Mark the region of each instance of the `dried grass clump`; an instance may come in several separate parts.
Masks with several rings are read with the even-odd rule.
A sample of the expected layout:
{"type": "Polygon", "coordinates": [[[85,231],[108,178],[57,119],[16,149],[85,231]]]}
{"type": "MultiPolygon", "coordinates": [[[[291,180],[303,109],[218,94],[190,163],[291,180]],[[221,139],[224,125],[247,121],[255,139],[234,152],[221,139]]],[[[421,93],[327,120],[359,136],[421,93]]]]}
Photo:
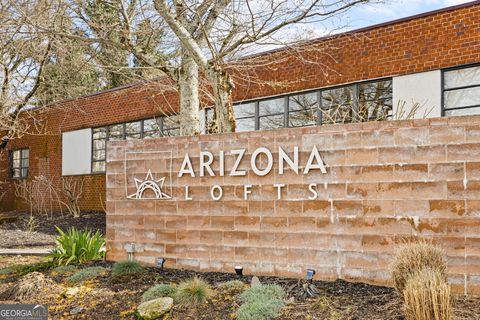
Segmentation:
{"type": "Polygon", "coordinates": [[[444,275],[437,270],[427,269],[423,269],[411,275],[406,284],[403,294],[405,306],[406,320],[452,320],[452,311],[450,290],[450,286],[445,282],[444,275]]]}
{"type": "Polygon", "coordinates": [[[36,272],[31,272],[20,279],[15,285],[11,287],[6,291],[0,294],[0,300],[20,300],[38,298],[39,295],[42,294],[47,290],[52,293],[60,292],[60,287],[52,280],[45,277],[42,273],[36,272]]]}
{"type": "Polygon", "coordinates": [[[423,269],[429,269],[438,271],[441,276],[445,278],[446,263],[444,258],[444,254],[443,250],[429,242],[422,240],[414,243],[407,243],[401,246],[397,253],[391,269],[394,285],[397,291],[402,294],[405,287],[406,283],[411,275],[423,269]]]}

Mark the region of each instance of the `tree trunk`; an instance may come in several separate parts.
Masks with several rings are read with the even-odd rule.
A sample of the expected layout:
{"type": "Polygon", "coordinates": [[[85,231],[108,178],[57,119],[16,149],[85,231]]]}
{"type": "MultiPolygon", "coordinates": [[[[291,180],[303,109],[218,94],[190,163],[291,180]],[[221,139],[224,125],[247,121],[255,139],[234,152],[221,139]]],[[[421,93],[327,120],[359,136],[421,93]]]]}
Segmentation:
{"type": "Polygon", "coordinates": [[[220,68],[216,68],[212,66],[208,71],[208,77],[213,88],[213,92],[215,101],[214,109],[215,113],[215,118],[214,131],[219,133],[228,132],[235,132],[236,128],[236,125],[232,102],[232,91],[234,87],[233,82],[229,74],[220,68]]]}
{"type": "Polygon", "coordinates": [[[180,135],[197,135],[200,133],[199,110],[199,82],[198,77],[199,69],[194,60],[185,54],[182,55],[182,65],[179,70],[178,79],[180,102],[180,135]]]}

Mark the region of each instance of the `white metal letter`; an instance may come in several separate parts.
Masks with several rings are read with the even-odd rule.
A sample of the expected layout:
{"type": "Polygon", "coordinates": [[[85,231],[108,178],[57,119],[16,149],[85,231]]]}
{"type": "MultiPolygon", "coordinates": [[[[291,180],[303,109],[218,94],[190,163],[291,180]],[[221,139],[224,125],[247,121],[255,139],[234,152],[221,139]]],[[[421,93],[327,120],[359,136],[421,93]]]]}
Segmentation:
{"type": "Polygon", "coordinates": [[[317,190],[316,191],[317,184],[313,183],[311,183],[311,185],[310,183],[308,187],[309,191],[313,194],[307,198],[310,200],[314,200],[317,199],[318,195],[317,190]]]}
{"type": "Polygon", "coordinates": [[[213,163],[214,157],[212,153],[208,151],[201,151],[200,154],[200,175],[202,178],[205,174],[205,168],[209,175],[211,176],[215,176],[215,174],[211,168],[211,164],[213,163]]]}
{"type": "Polygon", "coordinates": [[[189,186],[185,186],[185,200],[192,200],[192,199],[189,194],[189,186]]]}
{"type": "Polygon", "coordinates": [[[219,152],[219,168],[220,176],[224,177],[225,171],[224,165],[225,167],[224,158],[224,152],[223,150],[219,152]]]}
{"type": "Polygon", "coordinates": [[[195,175],[191,162],[190,158],[188,153],[186,153],[180,170],[178,174],[178,177],[182,177],[185,174],[189,174],[193,177],[195,177],[195,175]]]}
{"type": "Polygon", "coordinates": [[[297,174],[298,174],[299,167],[298,146],[294,146],[294,155],[293,160],[289,157],[287,153],[280,147],[279,148],[279,173],[280,175],[284,174],[284,160],[288,164],[291,169],[297,174]]]}
{"type": "Polygon", "coordinates": [[[314,146],[311,152],[308,160],[304,170],[304,174],[308,174],[311,169],[320,169],[320,171],[324,174],[326,173],[326,169],[322,159],[316,146],[314,146]],[[316,164],[312,163],[316,160],[316,164]]]}
{"type": "Polygon", "coordinates": [[[230,172],[230,176],[244,176],[246,175],[246,171],[244,170],[237,170],[245,153],[245,149],[236,149],[238,150],[233,150],[231,151],[232,155],[236,155],[237,157],[233,166],[230,172]]]}
{"type": "Polygon", "coordinates": [[[223,190],[221,186],[219,185],[213,185],[210,191],[211,198],[215,201],[216,201],[220,200],[223,196],[223,190]],[[215,195],[215,191],[217,190],[218,191],[218,195],[215,195]]]}
{"type": "Polygon", "coordinates": [[[271,170],[273,166],[273,158],[272,154],[270,150],[264,147],[259,147],[252,153],[251,160],[251,167],[255,174],[259,176],[264,176],[268,174],[271,170]],[[256,161],[257,157],[260,153],[264,153],[267,157],[267,164],[266,168],[261,170],[257,168],[256,161]]]}
{"type": "Polygon", "coordinates": [[[251,190],[252,185],[248,184],[249,185],[245,185],[244,188],[244,200],[248,200],[248,194],[251,194],[252,191],[251,190]]]}
{"type": "Polygon", "coordinates": [[[285,184],[274,184],[274,187],[278,188],[277,189],[277,200],[281,200],[281,188],[285,187],[285,184]]]}

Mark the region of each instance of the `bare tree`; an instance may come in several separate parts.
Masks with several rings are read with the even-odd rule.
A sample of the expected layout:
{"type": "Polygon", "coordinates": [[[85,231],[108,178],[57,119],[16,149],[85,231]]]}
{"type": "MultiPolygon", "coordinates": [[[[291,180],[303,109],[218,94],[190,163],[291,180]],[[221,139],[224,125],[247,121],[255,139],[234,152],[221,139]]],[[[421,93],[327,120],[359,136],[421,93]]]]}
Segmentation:
{"type": "Polygon", "coordinates": [[[333,1],[311,0],[245,0],[241,1],[225,0],[155,0],[155,7],[158,13],[162,17],[179,40],[184,54],[192,58],[206,76],[211,86],[213,92],[215,116],[215,132],[228,132],[235,131],[235,121],[232,104],[232,93],[234,86],[231,73],[231,61],[251,45],[260,46],[266,44],[279,43],[279,33],[287,28],[300,23],[325,21],[358,5],[375,1],[367,0],[343,0],[333,1]]]}

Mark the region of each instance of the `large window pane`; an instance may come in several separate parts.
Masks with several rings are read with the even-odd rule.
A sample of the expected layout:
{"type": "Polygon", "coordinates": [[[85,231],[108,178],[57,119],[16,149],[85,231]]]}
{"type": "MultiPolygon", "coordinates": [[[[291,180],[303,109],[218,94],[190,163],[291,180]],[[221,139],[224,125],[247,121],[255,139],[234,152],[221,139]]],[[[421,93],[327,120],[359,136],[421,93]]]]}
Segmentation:
{"type": "Polygon", "coordinates": [[[473,67],[455,70],[448,71],[444,73],[444,88],[447,89],[473,85],[480,85],[480,66],[476,66],[478,67],[473,67]]]}
{"type": "Polygon", "coordinates": [[[260,130],[265,130],[279,128],[284,127],[284,116],[282,113],[281,115],[265,116],[260,118],[260,130]]]}
{"type": "Polygon", "coordinates": [[[250,131],[254,131],[255,129],[255,118],[251,117],[253,118],[249,118],[237,119],[236,124],[237,125],[236,130],[238,132],[250,131]]]}
{"type": "Polygon", "coordinates": [[[234,112],[236,119],[248,117],[254,117],[255,115],[255,103],[247,103],[245,104],[240,104],[234,105],[234,112]]]}
{"type": "Polygon", "coordinates": [[[454,116],[471,115],[475,115],[480,114],[480,107],[475,107],[473,108],[454,109],[452,110],[445,110],[445,115],[448,116],[454,116]]]}
{"type": "Polygon", "coordinates": [[[125,128],[125,134],[127,139],[139,139],[141,136],[141,122],[139,121],[134,122],[126,123],[125,128]]]}
{"type": "Polygon", "coordinates": [[[476,106],[480,105],[480,86],[466,89],[461,89],[449,91],[444,91],[444,96],[445,108],[449,109],[451,108],[455,108],[472,106],[476,106]]]}
{"type": "Polygon", "coordinates": [[[115,141],[122,140],[123,140],[124,136],[124,125],[122,124],[119,124],[115,125],[109,126],[109,140],[115,141]]]}
{"type": "Polygon", "coordinates": [[[294,95],[289,97],[289,111],[288,126],[293,127],[310,126],[316,124],[318,115],[318,106],[317,92],[311,93],[294,95]]]}
{"type": "Polygon", "coordinates": [[[294,127],[311,126],[316,124],[318,116],[317,109],[307,109],[309,110],[291,112],[289,115],[289,127],[294,127]]]}
{"type": "Polygon", "coordinates": [[[381,81],[358,84],[358,121],[387,120],[392,114],[392,80],[384,80],[386,81],[381,81]]]}
{"type": "Polygon", "coordinates": [[[318,93],[314,92],[313,93],[303,94],[294,95],[289,97],[289,111],[310,110],[308,109],[316,108],[317,106],[317,94],[318,93]]]}
{"type": "Polygon", "coordinates": [[[285,99],[283,98],[276,98],[274,99],[267,100],[261,101],[259,103],[259,114],[260,116],[265,115],[271,115],[275,114],[284,113],[285,109],[285,99]]]}

